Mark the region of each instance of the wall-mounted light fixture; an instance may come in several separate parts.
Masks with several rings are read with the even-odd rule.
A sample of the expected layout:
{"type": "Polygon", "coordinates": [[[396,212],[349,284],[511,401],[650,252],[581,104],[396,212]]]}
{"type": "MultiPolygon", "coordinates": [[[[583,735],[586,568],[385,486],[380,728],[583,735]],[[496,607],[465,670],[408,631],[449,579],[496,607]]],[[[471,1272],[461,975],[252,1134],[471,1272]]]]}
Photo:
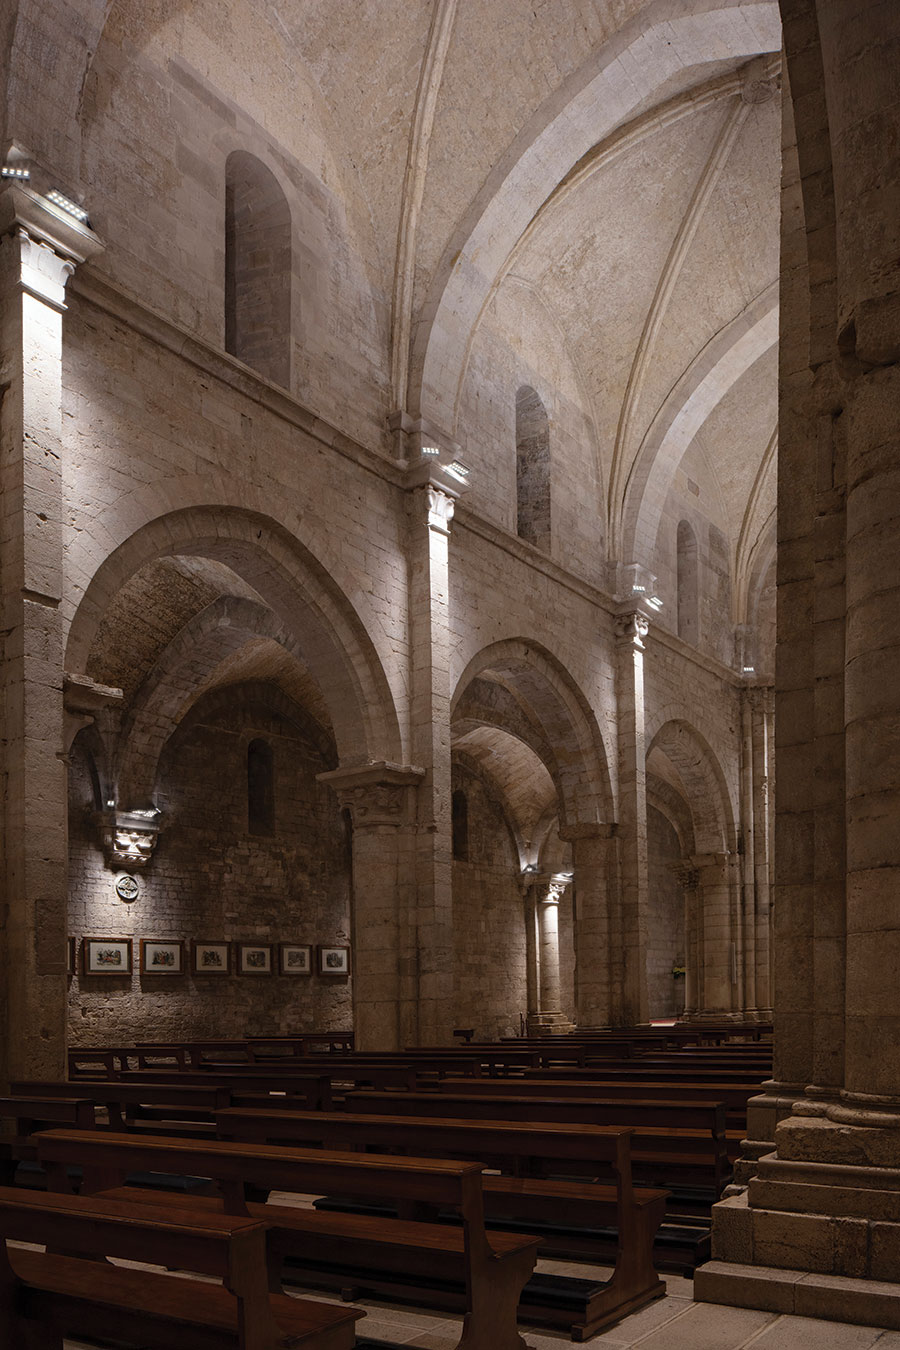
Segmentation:
{"type": "Polygon", "coordinates": [[[84,208],[54,187],[47,194],[47,199],[82,223],[86,223],[88,219],[88,213],[84,208]]]}
{"type": "Polygon", "coordinates": [[[28,168],[11,165],[3,165],[0,169],[0,178],[8,180],[28,181],[31,175],[28,168]]]}
{"type": "Polygon", "coordinates": [[[470,475],[470,469],[458,460],[454,460],[445,467],[447,471],[461,482],[465,482],[470,475]]]}

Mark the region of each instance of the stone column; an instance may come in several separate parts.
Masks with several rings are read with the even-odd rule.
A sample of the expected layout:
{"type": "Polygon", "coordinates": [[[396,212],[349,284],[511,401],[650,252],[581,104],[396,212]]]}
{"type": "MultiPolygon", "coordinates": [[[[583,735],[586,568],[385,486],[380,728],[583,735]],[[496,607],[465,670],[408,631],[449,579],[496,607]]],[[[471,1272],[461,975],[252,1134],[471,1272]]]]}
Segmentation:
{"type": "Polygon", "coordinates": [[[416,797],[423,770],[381,762],[358,768],[341,768],[318,776],[336,791],[341,807],[350,811],[352,827],[352,979],[356,1047],[361,1050],[397,1050],[408,1044],[416,1026],[416,1009],[405,978],[415,960],[414,934],[409,919],[415,911],[416,877],[416,797]]]}
{"type": "Polygon", "coordinates": [[[67,281],[77,264],[100,250],[100,242],[88,227],[23,185],[10,183],[0,194],[0,437],[0,583],[2,594],[5,803],[3,825],[5,886],[0,981],[5,1001],[0,1056],[0,1078],[57,1078],[65,1075],[66,1020],[67,798],[63,696],[63,632],[60,606],[63,594],[62,431],[62,325],[67,281]]]}
{"type": "Polygon", "coordinates": [[[646,750],[643,671],[644,643],[650,625],[644,612],[630,608],[622,611],[616,618],[620,862],[621,866],[621,929],[623,980],[622,1006],[613,1013],[617,1025],[636,1025],[647,1022],[649,1014],[646,970],[648,888],[648,857],[646,803],[646,750]]]}
{"type": "Polygon", "coordinates": [[[526,1027],[531,1027],[540,1010],[539,965],[535,884],[535,874],[527,871],[520,875],[519,886],[523,901],[523,919],[525,935],[526,970],[526,1027]]]}
{"type": "Polygon", "coordinates": [[[753,870],[755,913],[755,979],[756,1009],[760,1020],[768,1021],[772,1019],[771,955],[770,820],[770,784],[772,778],[770,760],[770,731],[773,690],[769,687],[758,687],[748,691],[751,715],[753,853],[753,870]]]}
{"type": "Polygon", "coordinates": [[[455,501],[463,487],[442,465],[423,461],[412,467],[408,477],[411,722],[410,741],[413,756],[424,771],[418,802],[415,928],[418,1025],[413,1040],[418,1045],[450,1044],[453,1016],[452,861],[450,706],[451,690],[449,604],[449,536],[455,501]]]}
{"type": "Polygon", "coordinates": [[[616,825],[578,823],[559,829],[560,838],[573,846],[573,875],[577,909],[575,930],[576,984],[576,1020],[578,1028],[609,1027],[612,1019],[611,963],[614,958],[614,928],[611,917],[619,902],[618,834],[616,825]]]}
{"type": "Polygon", "coordinates": [[[694,855],[689,861],[691,867],[697,871],[699,972],[697,1017],[721,1019],[723,1015],[736,1014],[739,1008],[739,989],[736,933],[738,874],[738,855],[725,853],[694,855]]]}
{"type": "Polygon", "coordinates": [[[701,1005],[703,982],[703,938],[701,925],[699,892],[700,872],[692,863],[675,864],[673,870],[684,892],[685,970],[685,997],[682,1018],[689,1020],[696,1015],[701,1005]]]}
{"type": "Polygon", "coordinates": [[[900,686],[897,679],[900,625],[900,412],[900,222],[894,166],[900,121],[895,75],[900,57],[900,9],[877,1],[783,0],[784,29],[802,189],[781,214],[801,224],[803,249],[782,250],[782,326],[796,343],[787,366],[782,342],[782,407],[779,449],[778,772],[776,815],[776,1075],[806,1083],[774,1127],[774,1143],[757,1162],[746,1191],[714,1206],[713,1260],[696,1271],[694,1297],[900,1329],[900,953],[900,686]],[[797,527],[789,537],[782,526],[782,504],[797,527]]]}
{"type": "Polygon", "coordinates": [[[558,907],[562,888],[552,883],[539,899],[537,909],[538,915],[540,950],[540,994],[541,1012],[543,1016],[557,1017],[561,1015],[561,1000],[558,907]]]}

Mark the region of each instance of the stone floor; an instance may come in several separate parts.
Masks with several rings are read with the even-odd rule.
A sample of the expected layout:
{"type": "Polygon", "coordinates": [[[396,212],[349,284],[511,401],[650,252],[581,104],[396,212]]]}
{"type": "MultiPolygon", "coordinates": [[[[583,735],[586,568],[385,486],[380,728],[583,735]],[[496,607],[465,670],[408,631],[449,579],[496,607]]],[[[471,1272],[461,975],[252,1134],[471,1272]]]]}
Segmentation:
{"type": "MultiPolygon", "coordinates": [[[[692,1280],[666,1275],[667,1295],[587,1342],[598,1350],[726,1350],[837,1350],[900,1350],[900,1332],[823,1320],[756,1311],[694,1301],[692,1280]]],[[[451,1350],[459,1342],[461,1318],[452,1314],[419,1307],[391,1304],[372,1299],[357,1299],[354,1305],[366,1309],[367,1317],[356,1326],[359,1337],[408,1347],[412,1350],[451,1350]]],[[[531,1350],[559,1350],[572,1343],[564,1332],[521,1326],[524,1337],[531,1350]]],[[[595,1265],[540,1261],[537,1270],[597,1280],[610,1272],[595,1265]]],[[[314,1198],[273,1191],[272,1202],[309,1206],[314,1198]]],[[[297,1287],[289,1290],[299,1296],[330,1299],[327,1294],[297,1287]]],[[[65,1341],[63,1350],[95,1350],[81,1342],[65,1341]]]]}
{"type": "MultiPolygon", "coordinates": [[[[667,1276],[667,1296],[590,1340],[590,1346],[609,1350],[723,1350],[819,1350],[900,1350],[900,1333],[830,1321],[789,1316],[693,1302],[691,1281],[673,1276],[667,1276]]],[[[459,1340],[461,1318],[419,1307],[404,1307],[362,1298],[356,1303],[367,1310],[367,1318],[357,1326],[359,1336],[406,1346],[411,1350],[452,1350],[459,1340]]],[[[559,1350],[571,1343],[566,1335],[524,1327],[526,1343],[535,1350],[559,1350]]],[[[597,1276],[597,1267],[541,1262],[538,1269],[583,1276],[597,1276]]],[[[66,1342],[64,1350],[93,1350],[79,1342],[66,1342]]],[[[306,1296],[327,1297],[319,1293],[296,1290],[306,1296]]]]}

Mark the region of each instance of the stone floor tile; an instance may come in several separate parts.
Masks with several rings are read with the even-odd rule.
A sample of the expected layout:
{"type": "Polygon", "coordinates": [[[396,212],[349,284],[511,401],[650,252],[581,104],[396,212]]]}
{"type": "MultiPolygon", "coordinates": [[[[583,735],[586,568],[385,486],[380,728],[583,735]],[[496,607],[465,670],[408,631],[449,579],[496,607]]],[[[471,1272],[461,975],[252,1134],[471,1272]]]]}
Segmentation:
{"type": "MultiPolygon", "coordinates": [[[[649,1335],[636,1342],[642,1350],[737,1350],[746,1345],[753,1335],[775,1320],[776,1314],[709,1304],[686,1304],[683,1312],[649,1335]]],[[[626,1322],[626,1328],[631,1332],[631,1325],[626,1322]]]]}
{"type": "Polygon", "coordinates": [[[783,1314],[772,1326],[750,1342],[751,1350],[868,1350],[875,1345],[882,1346],[880,1339],[885,1333],[879,1329],[783,1314]]]}

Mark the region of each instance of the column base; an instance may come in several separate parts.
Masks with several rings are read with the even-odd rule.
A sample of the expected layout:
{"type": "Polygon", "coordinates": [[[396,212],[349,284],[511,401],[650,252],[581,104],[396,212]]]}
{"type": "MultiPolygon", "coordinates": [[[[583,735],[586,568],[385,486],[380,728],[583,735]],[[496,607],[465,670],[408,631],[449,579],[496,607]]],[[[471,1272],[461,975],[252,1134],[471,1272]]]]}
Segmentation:
{"type": "Polygon", "coordinates": [[[759,1157],[744,1192],[728,1196],[713,1207],[712,1264],[699,1269],[695,1279],[695,1295],[698,1299],[900,1329],[900,1199],[900,1129],[875,1123],[856,1124],[854,1119],[894,1121],[896,1116],[801,1099],[794,1103],[797,1113],[778,1123],[775,1133],[777,1150],[759,1157]]]}
{"type": "Polygon", "coordinates": [[[698,1268],[694,1277],[694,1298],[701,1301],[890,1329],[900,1329],[900,1283],[868,1280],[713,1260],[698,1268]]]}
{"type": "Polygon", "coordinates": [[[531,1035],[538,1035],[542,1034],[561,1035],[567,1034],[575,1029],[574,1024],[561,1012],[549,1012],[545,1013],[528,1013],[526,1021],[526,1034],[531,1035]]]}

